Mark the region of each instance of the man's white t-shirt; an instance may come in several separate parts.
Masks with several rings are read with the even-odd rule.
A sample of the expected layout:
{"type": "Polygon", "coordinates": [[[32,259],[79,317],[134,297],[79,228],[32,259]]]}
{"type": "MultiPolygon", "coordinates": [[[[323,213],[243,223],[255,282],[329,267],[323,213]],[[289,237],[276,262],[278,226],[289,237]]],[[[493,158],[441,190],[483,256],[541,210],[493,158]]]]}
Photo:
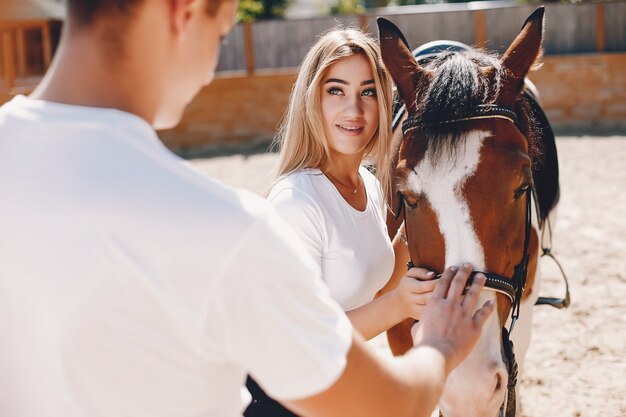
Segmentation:
{"type": "Polygon", "coordinates": [[[236,191],[199,175],[164,148],[149,125],[136,116],[121,111],[64,105],[17,97],[0,108],[0,415],[13,417],[40,416],[240,416],[249,396],[243,385],[248,371],[270,395],[282,400],[308,397],[330,387],[342,373],[351,339],[351,326],[340,308],[330,298],[317,269],[297,237],[264,200],[244,191],[236,191]]]}
{"type": "Polygon", "coordinates": [[[292,173],[281,179],[272,187],[268,199],[285,221],[290,224],[305,243],[305,246],[315,260],[323,278],[330,289],[331,295],[347,312],[370,302],[391,276],[394,265],[394,256],[385,221],[385,201],[376,177],[364,167],[360,167],[359,172],[364,183],[367,199],[367,205],[365,211],[358,211],[347,203],[329,179],[318,169],[306,169],[292,173]]]}

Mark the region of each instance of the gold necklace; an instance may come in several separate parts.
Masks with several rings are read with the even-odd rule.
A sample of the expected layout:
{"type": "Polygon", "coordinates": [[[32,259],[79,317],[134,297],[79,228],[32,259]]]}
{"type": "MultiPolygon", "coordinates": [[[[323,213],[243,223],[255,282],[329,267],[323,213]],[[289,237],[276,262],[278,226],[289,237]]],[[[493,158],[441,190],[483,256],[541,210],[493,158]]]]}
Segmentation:
{"type": "Polygon", "coordinates": [[[351,194],[355,195],[360,187],[362,183],[361,177],[359,173],[358,176],[358,183],[356,187],[352,187],[352,185],[348,185],[344,183],[339,180],[328,171],[327,171],[323,173],[327,175],[328,175],[338,183],[344,187],[348,189],[353,189],[351,194]]]}

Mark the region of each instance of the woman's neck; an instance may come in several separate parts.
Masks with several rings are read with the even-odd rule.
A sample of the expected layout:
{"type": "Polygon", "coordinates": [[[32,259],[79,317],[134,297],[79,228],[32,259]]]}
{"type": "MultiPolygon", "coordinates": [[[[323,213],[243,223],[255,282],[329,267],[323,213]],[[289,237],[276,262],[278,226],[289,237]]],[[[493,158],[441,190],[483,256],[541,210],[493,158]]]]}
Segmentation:
{"type": "Polygon", "coordinates": [[[339,155],[335,153],[331,153],[331,159],[321,166],[321,170],[325,173],[330,173],[331,176],[342,184],[349,185],[356,187],[360,184],[359,170],[362,160],[362,155],[339,155]]]}

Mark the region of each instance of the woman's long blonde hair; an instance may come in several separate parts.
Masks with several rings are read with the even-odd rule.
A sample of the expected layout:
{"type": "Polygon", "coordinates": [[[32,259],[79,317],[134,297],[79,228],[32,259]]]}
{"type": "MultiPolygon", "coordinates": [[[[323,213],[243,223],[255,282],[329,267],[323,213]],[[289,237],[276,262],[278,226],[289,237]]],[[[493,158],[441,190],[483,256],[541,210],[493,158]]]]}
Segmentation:
{"type": "Polygon", "coordinates": [[[299,69],[297,79],[292,90],[287,111],[281,123],[275,142],[280,149],[279,165],[275,181],[295,171],[307,168],[319,168],[331,159],[329,145],[324,133],[321,108],[321,84],[326,73],[330,66],[343,59],[360,53],[369,61],[374,78],[378,99],[379,127],[367,147],[365,157],[376,164],[376,175],[381,185],[384,197],[388,197],[390,186],[392,80],[384,68],[377,42],[360,30],[351,28],[335,28],[323,34],[309,51],[299,69]]]}

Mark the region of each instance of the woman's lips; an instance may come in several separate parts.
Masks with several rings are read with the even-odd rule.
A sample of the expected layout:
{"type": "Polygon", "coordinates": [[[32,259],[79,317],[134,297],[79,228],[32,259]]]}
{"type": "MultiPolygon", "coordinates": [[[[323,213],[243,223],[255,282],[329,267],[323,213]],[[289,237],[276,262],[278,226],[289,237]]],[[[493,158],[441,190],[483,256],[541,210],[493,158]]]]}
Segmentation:
{"type": "Polygon", "coordinates": [[[335,126],[343,133],[349,136],[357,136],[361,134],[365,128],[362,126],[338,125],[335,126]]]}

